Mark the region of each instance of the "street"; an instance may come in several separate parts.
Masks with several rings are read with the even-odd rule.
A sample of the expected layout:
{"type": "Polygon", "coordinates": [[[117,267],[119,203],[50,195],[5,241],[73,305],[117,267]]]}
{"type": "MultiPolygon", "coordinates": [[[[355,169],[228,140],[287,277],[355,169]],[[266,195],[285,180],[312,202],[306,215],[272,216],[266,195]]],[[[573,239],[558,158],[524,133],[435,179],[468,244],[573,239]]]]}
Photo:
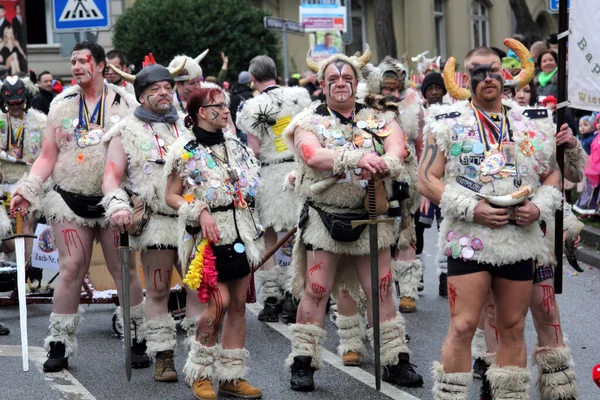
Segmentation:
{"type": "MultiPolygon", "coordinates": [[[[182,343],[183,332],[179,332],[179,343],[176,352],[176,367],[181,381],[173,384],[158,383],[153,380],[153,368],[134,370],[130,383],[125,378],[123,343],[113,332],[111,320],[114,305],[85,306],[84,320],[79,327],[79,354],[69,359],[68,373],[44,374],[41,369],[47,353],[41,348],[48,329],[48,317],[51,311],[51,305],[28,305],[28,329],[31,361],[29,373],[22,372],[19,330],[19,314],[17,306],[0,308],[0,322],[12,330],[10,336],[0,336],[0,399],[166,399],[193,399],[192,393],[183,380],[183,369],[187,356],[187,351],[182,343]]],[[[407,321],[407,332],[410,336],[411,361],[425,380],[423,388],[411,389],[399,388],[383,383],[381,393],[376,392],[371,355],[364,357],[362,367],[343,367],[336,351],[338,340],[336,329],[328,317],[326,321],[327,336],[324,368],[315,373],[316,391],[308,394],[294,392],[289,389],[289,372],[284,369],[283,363],[290,350],[287,327],[283,323],[267,324],[256,321],[256,315],[261,308],[259,304],[248,305],[247,348],[250,352],[248,382],[264,391],[263,399],[431,399],[432,380],[430,370],[432,361],[437,360],[448,323],[448,308],[446,299],[437,296],[438,286],[435,268],[435,229],[428,229],[426,233],[425,262],[425,288],[417,302],[418,313],[404,315],[407,321]]],[[[562,325],[572,348],[581,399],[600,399],[600,390],[590,377],[593,366],[600,363],[599,314],[596,308],[600,293],[600,270],[583,265],[585,272],[575,276],[565,259],[564,292],[558,299],[562,315],[562,325]]],[[[532,321],[528,316],[526,333],[529,355],[536,341],[532,321]]],[[[479,399],[480,381],[475,380],[468,399],[479,399]]],[[[530,394],[532,399],[539,399],[534,384],[538,374],[534,369],[530,394]]]]}

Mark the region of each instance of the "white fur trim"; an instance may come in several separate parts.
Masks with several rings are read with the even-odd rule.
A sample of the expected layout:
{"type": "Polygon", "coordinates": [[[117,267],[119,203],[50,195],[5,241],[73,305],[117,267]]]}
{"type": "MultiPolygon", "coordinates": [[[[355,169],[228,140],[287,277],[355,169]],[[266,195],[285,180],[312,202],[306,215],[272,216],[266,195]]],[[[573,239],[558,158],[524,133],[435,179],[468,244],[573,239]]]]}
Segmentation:
{"type": "Polygon", "coordinates": [[[577,379],[573,368],[574,364],[572,358],[570,347],[566,346],[561,347],[535,347],[533,355],[534,359],[539,371],[538,385],[540,392],[540,398],[547,400],[578,399],[577,379]]]}
{"type": "Polygon", "coordinates": [[[3,206],[1,211],[0,209],[0,238],[4,238],[8,236],[10,232],[12,223],[8,216],[4,207],[3,206]]]}
{"type": "Polygon", "coordinates": [[[340,175],[357,168],[359,162],[364,153],[346,149],[342,149],[335,152],[335,155],[333,163],[333,175],[340,175]]]}
{"type": "Polygon", "coordinates": [[[484,353],[488,350],[485,341],[485,334],[484,330],[477,328],[471,343],[471,355],[473,360],[478,358],[482,358],[484,353]]]}
{"type": "Polygon", "coordinates": [[[347,352],[356,352],[363,355],[365,352],[364,340],[366,335],[366,325],[363,317],[358,314],[351,316],[344,316],[339,313],[335,323],[338,327],[338,334],[340,338],[340,343],[337,349],[339,357],[343,357],[347,352]]]}
{"type": "Polygon", "coordinates": [[[208,205],[200,200],[195,200],[191,202],[182,202],[178,210],[179,217],[185,221],[186,225],[195,226],[199,226],[199,217],[201,213],[204,209],[208,209],[208,205]]]}
{"type": "Polygon", "coordinates": [[[218,354],[218,346],[207,347],[194,340],[192,340],[186,363],[183,370],[185,376],[185,380],[190,386],[197,380],[206,378],[211,379],[214,377],[215,363],[215,354],[218,354]]]}
{"type": "Polygon", "coordinates": [[[473,222],[474,214],[474,210],[478,202],[472,192],[465,188],[455,187],[448,185],[446,185],[441,197],[440,208],[442,209],[443,217],[445,218],[457,220],[459,219],[468,222],[473,222]]]}
{"type": "Polygon", "coordinates": [[[83,318],[79,312],[74,314],[59,314],[51,313],[50,318],[50,323],[49,328],[50,332],[48,338],[47,336],[44,342],[44,348],[48,351],[50,351],[50,342],[62,342],[65,346],[65,357],[71,356],[77,353],[78,347],[77,339],[75,335],[77,331],[78,326],[83,318]]]}
{"type": "MultiPolygon", "coordinates": [[[[396,365],[399,361],[399,353],[406,353],[410,354],[410,351],[406,344],[405,337],[405,321],[403,317],[397,314],[396,317],[390,320],[382,322],[380,325],[380,334],[381,352],[380,356],[381,364],[384,366],[396,365]]],[[[373,329],[372,327],[367,330],[367,335],[372,346],[374,344],[373,329]]]]}
{"type": "Polygon", "coordinates": [[[443,365],[437,361],[433,363],[432,369],[432,373],[434,381],[432,392],[434,396],[434,400],[466,400],[468,397],[468,389],[472,382],[473,378],[471,373],[446,373],[443,365]]]}
{"type": "Polygon", "coordinates": [[[294,364],[294,357],[299,356],[308,356],[312,358],[311,362],[311,366],[317,370],[321,369],[322,365],[322,360],[321,356],[323,349],[323,345],[326,335],[326,331],[318,326],[313,324],[293,324],[289,326],[293,337],[291,342],[292,350],[285,361],[285,365],[288,369],[294,364]]]}
{"type": "Polygon", "coordinates": [[[203,71],[199,64],[195,60],[188,56],[184,55],[176,55],[170,63],[168,67],[170,69],[178,67],[185,59],[185,63],[183,71],[179,77],[175,77],[176,80],[183,80],[185,81],[197,78],[203,76],[203,71]]]}
{"type": "Polygon", "coordinates": [[[12,194],[13,198],[16,194],[20,194],[23,198],[29,202],[31,207],[30,211],[32,212],[39,209],[40,205],[43,183],[40,177],[30,174],[17,182],[12,194]]]}
{"type": "Polygon", "coordinates": [[[155,356],[159,352],[174,350],[176,343],[176,324],[171,314],[167,313],[162,316],[148,320],[144,323],[143,330],[144,337],[147,343],[147,353],[151,356],[155,356]]]}
{"type": "Polygon", "coordinates": [[[259,188],[256,199],[256,207],[259,219],[264,228],[272,228],[277,232],[287,231],[293,228],[297,221],[298,214],[302,204],[300,197],[295,194],[294,190],[282,190],[281,184],[282,180],[287,179],[288,174],[297,169],[296,162],[286,162],[261,167],[260,172],[262,180],[262,184],[259,188]]]}
{"type": "Polygon", "coordinates": [[[495,400],[529,400],[528,391],[531,379],[531,373],[528,369],[512,366],[499,367],[495,365],[491,365],[486,373],[486,377],[489,382],[492,395],[495,400]]]}
{"type": "Polygon", "coordinates": [[[417,259],[410,261],[402,261],[392,260],[392,270],[394,277],[398,282],[400,287],[400,292],[402,297],[410,297],[414,299],[418,298],[418,290],[421,285],[421,279],[423,276],[423,265],[421,261],[417,259]]]}
{"type": "Polygon", "coordinates": [[[232,382],[236,383],[240,379],[244,379],[247,373],[247,369],[245,366],[245,361],[249,356],[249,352],[245,348],[233,349],[225,349],[221,347],[218,361],[216,362],[215,369],[215,377],[218,382],[232,382]]]}
{"type": "Polygon", "coordinates": [[[133,209],[131,205],[129,197],[123,189],[119,188],[105,195],[102,200],[101,205],[106,209],[105,216],[110,223],[110,219],[114,213],[123,210],[127,211],[132,215],[133,209]]]}
{"type": "MultiPolygon", "coordinates": [[[[381,156],[382,161],[384,161],[389,171],[389,174],[392,179],[399,181],[408,182],[410,183],[410,178],[407,170],[404,164],[402,164],[397,156],[387,153],[381,156]]],[[[413,182],[414,185],[417,182],[413,182]]]]}
{"type": "Polygon", "coordinates": [[[540,213],[539,221],[547,221],[554,218],[554,212],[562,207],[563,199],[562,192],[552,186],[543,185],[538,188],[530,201],[539,209],[540,213]]]}
{"type": "Polygon", "coordinates": [[[588,155],[583,148],[580,141],[577,139],[577,146],[573,149],[569,149],[565,147],[565,165],[570,171],[572,175],[571,178],[579,178],[571,180],[575,183],[580,182],[584,179],[584,169],[587,164],[589,156],[588,155]]]}
{"type": "Polygon", "coordinates": [[[272,297],[276,298],[278,302],[282,297],[282,293],[280,283],[280,274],[282,269],[278,266],[275,266],[273,269],[267,270],[263,268],[256,272],[256,277],[260,281],[261,285],[260,291],[263,303],[267,298],[272,297]]]}
{"type": "Polygon", "coordinates": [[[482,354],[482,358],[488,367],[496,364],[497,354],[498,353],[491,353],[485,352],[482,354]]]}

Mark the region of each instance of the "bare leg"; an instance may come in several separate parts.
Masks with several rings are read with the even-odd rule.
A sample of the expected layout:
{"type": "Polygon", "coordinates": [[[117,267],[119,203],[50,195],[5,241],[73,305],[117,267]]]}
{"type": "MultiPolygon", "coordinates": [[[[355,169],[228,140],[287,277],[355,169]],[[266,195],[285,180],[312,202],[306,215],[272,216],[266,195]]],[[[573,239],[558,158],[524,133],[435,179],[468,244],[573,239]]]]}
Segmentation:
{"type": "Polygon", "coordinates": [[[196,341],[207,347],[216,346],[219,328],[226,312],[229,306],[229,288],[227,284],[219,282],[216,288],[212,289],[208,304],[201,316],[198,326],[196,337],[196,341]]]}
{"type": "MultiPolygon", "coordinates": [[[[268,250],[274,247],[277,242],[277,232],[274,231],[273,228],[266,228],[264,236],[265,248],[268,250]]],[[[276,265],[276,260],[274,255],[267,260],[262,268],[266,270],[272,270],[276,265]]]]}
{"type": "Polygon", "coordinates": [[[555,298],[553,279],[549,279],[533,285],[533,294],[531,298],[530,306],[534,323],[538,336],[538,345],[541,347],[547,346],[552,347],[560,347],[564,345],[562,330],[558,305],[555,298]]]}
{"type": "MultiPolygon", "coordinates": [[[[388,321],[396,317],[396,309],[393,297],[393,285],[391,271],[391,255],[388,247],[379,251],[378,255],[379,277],[379,294],[380,322],[388,321]]],[[[355,256],[355,260],[358,270],[358,276],[360,283],[367,298],[367,313],[369,325],[373,327],[372,304],[371,275],[370,256],[355,256]]]]}
{"type": "Polygon", "coordinates": [[[244,347],[246,331],[246,303],[247,291],[249,286],[250,274],[244,278],[227,283],[229,290],[230,298],[228,311],[223,326],[221,338],[222,347],[225,349],[238,349],[244,347]]]}
{"type": "Polygon", "coordinates": [[[353,316],[358,313],[357,304],[355,300],[352,297],[347,290],[341,290],[337,299],[337,310],[339,315],[346,316],[353,316]]]}
{"type": "Polygon", "coordinates": [[[170,291],[170,285],[172,272],[176,254],[175,250],[160,250],[152,249],[141,251],[141,258],[146,287],[146,292],[145,313],[148,320],[162,316],[168,312],[168,302],[170,291]]]}
{"type": "Polygon", "coordinates": [[[485,316],[484,322],[485,321],[484,329],[485,333],[486,345],[488,353],[496,353],[498,345],[498,331],[496,319],[496,309],[493,297],[490,292],[487,297],[488,297],[486,305],[483,313],[485,316]]]}

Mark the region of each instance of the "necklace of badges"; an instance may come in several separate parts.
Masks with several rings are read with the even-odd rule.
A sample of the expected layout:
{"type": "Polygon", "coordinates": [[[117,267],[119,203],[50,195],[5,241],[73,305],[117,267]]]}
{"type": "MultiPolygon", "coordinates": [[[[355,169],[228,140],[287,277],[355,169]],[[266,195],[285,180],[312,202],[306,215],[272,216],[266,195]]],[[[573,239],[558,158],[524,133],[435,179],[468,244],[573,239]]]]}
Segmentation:
{"type": "Polygon", "coordinates": [[[471,103],[477,122],[478,133],[480,141],[484,147],[484,152],[485,156],[480,165],[480,180],[485,183],[492,180],[492,176],[501,172],[506,165],[506,157],[502,151],[502,147],[508,132],[504,107],[502,105],[502,117],[499,127],[484,113],[471,103]]]}
{"type": "Polygon", "coordinates": [[[80,96],[79,119],[72,122],[75,128],[74,132],[76,137],[77,145],[81,148],[95,145],[101,142],[104,133],[103,129],[104,125],[105,109],[105,100],[107,92],[106,85],[104,87],[101,98],[96,105],[92,115],[90,116],[85,102],[84,93],[82,92],[80,96]],[[99,124],[93,124],[92,122],[96,120],[96,116],[99,124]]]}
{"type": "Polygon", "coordinates": [[[7,113],[7,122],[6,122],[8,134],[7,139],[6,151],[8,155],[13,157],[18,160],[22,158],[23,154],[23,144],[25,131],[24,127],[25,121],[19,121],[21,122],[16,130],[13,129],[10,117],[7,113]]]}

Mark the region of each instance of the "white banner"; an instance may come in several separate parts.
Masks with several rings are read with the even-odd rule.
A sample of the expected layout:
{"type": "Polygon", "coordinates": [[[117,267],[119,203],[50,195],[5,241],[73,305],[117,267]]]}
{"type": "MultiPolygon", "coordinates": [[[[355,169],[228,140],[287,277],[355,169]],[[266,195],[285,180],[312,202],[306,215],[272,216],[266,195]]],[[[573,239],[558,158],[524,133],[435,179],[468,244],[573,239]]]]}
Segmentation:
{"type": "MultiPolygon", "coordinates": [[[[291,263],[291,259],[294,240],[294,235],[288,241],[284,243],[282,247],[275,253],[275,257],[277,265],[284,268],[288,267],[291,263]]],[[[277,236],[277,240],[280,240],[285,234],[285,232],[279,232],[277,236]]]]}
{"type": "Polygon", "coordinates": [[[58,250],[54,245],[54,239],[51,226],[43,224],[38,224],[35,233],[36,237],[33,241],[32,252],[32,266],[34,267],[52,270],[59,271],[59,259],[58,250]]]}
{"type": "Polygon", "coordinates": [[[592,111],[600,111],[600,37],[598,33],[597,20],[590,16],[600,15],[600,0],[571,0],[569,28],[571,32],[568,38],[569,43],[568,72],[568,96],[570,107],[592,111]]]}

